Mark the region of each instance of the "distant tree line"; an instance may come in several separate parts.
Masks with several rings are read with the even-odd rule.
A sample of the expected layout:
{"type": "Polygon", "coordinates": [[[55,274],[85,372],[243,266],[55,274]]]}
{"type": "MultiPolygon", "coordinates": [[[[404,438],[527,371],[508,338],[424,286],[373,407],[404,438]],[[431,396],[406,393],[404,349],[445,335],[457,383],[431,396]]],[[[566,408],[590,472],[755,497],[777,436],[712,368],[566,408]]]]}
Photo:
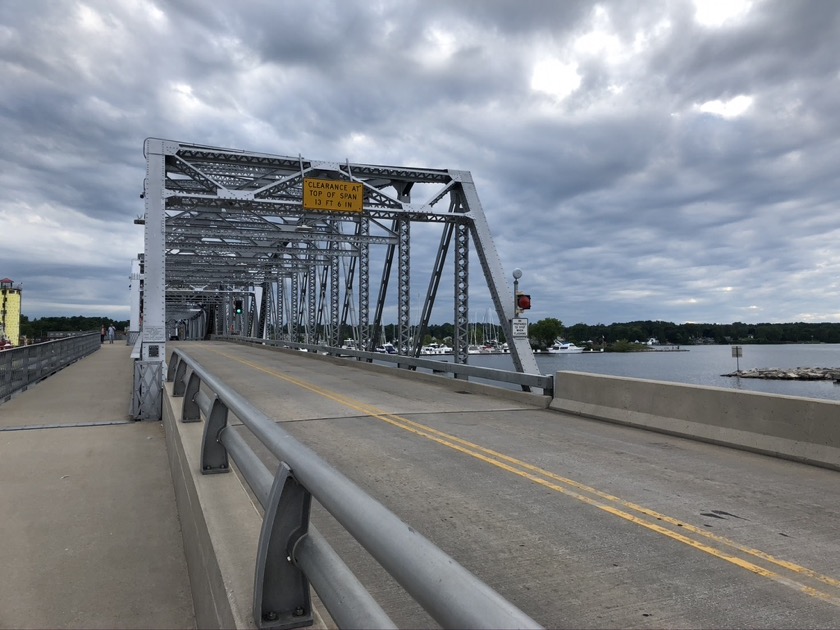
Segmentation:
{"type": "MultiPolygon", "coordinates": [[[[661,344],[679,345],[722,344],[836,343],[840,343],[840,323],[765,323],[749,324],[738,322],[726,324],[689,323],[683,324],[661,321],[636,321],[621,323],[591,325],[580,323],[567,327],[557,318],[547,318],[529,323],[529,337],[534,347],[543,349],[551,345],[555,339],[562,338],[580,345],[590,343],[595,347],[603,346],[617,350],[626,349],[636,342],[645,343],[652,338],[661,344]]],[[[433,339],[439,340],[452,339],[455,326],[451,323],[429,324],[423,343],[433,339]]],[[[485,325],[470,323],[471,344],[474,338],[479,344],[490,339],[490,333],[485,325]]],[[[397,337],[397,328],[394,323],[383,326],[386,339],[391,340],[397,337]]],[[[494,332],[499,341],[506,341],[502,329],[497,326],[494,332]]],[[[352,336],[352,331],[348,328],[346,337],[352,336]]]]}
{"type": "Polygon", "coordinates": [[[840,323],[767,323],[749,324],[738,322],[727,324],[715,324],[693,323],[679,324],[661,321],[634,321],[626,323],[589,325],[580,323],[565,328],[563,333],[566,339],[577,342],[596,342],[615,343],[623,340],[645,342],[653,337],[663,344],[691,345],[696,344],[733,344],[826,343],[840,343],[840,323]]]}
{"type": "Polygon", "coordinates": [[[46,340],[49,332],[99,332],[102,326],[108,327],[112,322],[117,330],[127,329],[129,325],[129,320],[122,321],[99,317],[74,316],[70,317],[46,317],[30,319],[25,315],[21,315],[20,322],[20,334],[35,342],[46,340]]]}
{"type": "MultiPolygon", "coordinates": [[[[661,344],[685,345],[712,344],[840,343],[840,323],[765,323],[749,324],[738,322],[727,324],[714,324],[694,323],[678,324],[662,321],[637,321],[621,323],[588,325],[581,323],[566,327],[555,317],[529,323],[529,334],[533,345],[543,349],[560,337],[580,345],[590,342],[595,346],[639,342],[643,343],[654,337],[661,344]]],[[[86,331],[97,331],[113,322],[117,330],[127,329],[130,321],[86,316],[29,318],[21,314],[21,334],[32,340],[45,340],[49,332],[86,331]]],[[[506,341],[501,327],[489,327],[485,324],[470,323],[470,342],[484,343],[495,337],[500,341],[506,341]]],[[[450,323],[429,324],[423,341],[451,339],[454,334],[454,325],[450,323]]],[[[398,334],[396,324],[388,324],[382,327],[387,340],[394,340],[398,334]]],[[[344,337],[353,337],[353,331],[349,326],[342,330],[344,337]]]]}
{"type": "MultiPolygon", "coordinates": [[[[645,343],[652,338],[661,344],[679,345],[724,344],[836,343],[840,343],[840,323],[763,323],[749,324],[741,322],[725,324],[691,323],[679,324],[663,321],[636,321],[621,323],[591,325],[580,323],[566,327],[555,317],[529,323],[529,334],[532,344],[538,348],[547,348],[559,337],[580,345],[591,342],[593,346],[614,346],[617,350],[635,342],[645,343]]],[[[450,323],[429,326],[427,334],[439,340],[453,337],[455,327],[450,323]]],[[[483,331],[480,324],[475,324],[480,343],[483,331]]],[[[497,331],[499,341],[506,341],[500,327],[497,331]]],[[[396,327],[386,327],[386,332],[391,332],[396,327]]]]}

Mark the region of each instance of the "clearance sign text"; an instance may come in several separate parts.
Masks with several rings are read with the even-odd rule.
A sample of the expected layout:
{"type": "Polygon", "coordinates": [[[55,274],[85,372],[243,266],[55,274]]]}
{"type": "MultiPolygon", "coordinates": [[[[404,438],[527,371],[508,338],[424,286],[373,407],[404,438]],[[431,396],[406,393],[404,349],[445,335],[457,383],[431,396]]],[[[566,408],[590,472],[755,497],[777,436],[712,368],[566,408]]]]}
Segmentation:
{"type": "Polygon", "coordinates": [[[363,212],[363,184],[337,180],[329,180],[310,178],[303,178],[303,203],[304,209],[309,210],[343,212],[363,212]]]}

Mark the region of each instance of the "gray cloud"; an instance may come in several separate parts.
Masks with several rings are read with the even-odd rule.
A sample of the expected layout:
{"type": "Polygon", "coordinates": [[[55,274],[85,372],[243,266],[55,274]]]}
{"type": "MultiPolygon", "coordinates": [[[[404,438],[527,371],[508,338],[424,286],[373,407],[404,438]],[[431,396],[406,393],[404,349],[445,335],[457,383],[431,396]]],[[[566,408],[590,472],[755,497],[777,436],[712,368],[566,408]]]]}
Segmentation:
{"type": "MultiPolygon", "coordinates": [[[[505,268],[523,268],[523,284],[535,299],[531,319],[556,316],[568,323],[662,319],[676,321],[744,321],[837,320],[840,312],[834,297],[840,265],[834,246],[840,229],[837,213],[840,122],[837,105],[840,7],[834,2],[757,1],[717,25],[701,24],[693,2],[469,2],[259,2],[212,4],[196,0],[10,3],[0,19],[0,274],[24,283],[24,314],[127,314],[129,261],[142,247],[142,232],[131,220],[142,213],[143,139],[149,136],[312,158],[471,170],[505,268]]],[[[411,250],[421,261],[433,255],[437,239],[417,237],[411,250]]],[[[484,311],[490,300],[474,280],[473,310],[484,311]]]]}

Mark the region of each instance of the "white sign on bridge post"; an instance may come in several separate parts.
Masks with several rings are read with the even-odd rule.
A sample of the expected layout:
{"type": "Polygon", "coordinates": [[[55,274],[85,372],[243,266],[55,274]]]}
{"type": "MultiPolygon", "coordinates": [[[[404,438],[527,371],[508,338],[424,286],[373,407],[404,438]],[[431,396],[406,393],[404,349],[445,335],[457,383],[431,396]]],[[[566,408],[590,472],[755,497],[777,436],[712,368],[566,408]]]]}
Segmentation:
{"type": "Polygon", "coordinates": [[[528,338],[528,318],[512,318],[511,322],[512,338],[528,338]]]}

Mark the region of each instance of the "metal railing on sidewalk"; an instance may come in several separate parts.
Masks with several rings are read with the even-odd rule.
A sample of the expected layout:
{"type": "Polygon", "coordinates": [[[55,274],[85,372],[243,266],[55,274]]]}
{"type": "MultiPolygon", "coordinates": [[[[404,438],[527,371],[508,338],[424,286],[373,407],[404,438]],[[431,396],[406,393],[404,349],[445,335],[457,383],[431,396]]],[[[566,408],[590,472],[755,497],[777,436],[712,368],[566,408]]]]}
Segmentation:
{"type": "Polygon", "coordinates": [[[183,397],[181,422],[198,422],[205,418],[201,464],[202,474],[229,473],[229,455],[265,510],[258,548],[253,607],[254,621],[259,628],[307,626],[313,623],[309,590],[310,582],[339,627],[394,628],[393,622],[309,521],[311,499],[315,498],[442,627],[483,628],[539,628],[538,624],[382,505],[180,349],[173,350],[166,379],[173,382],[173,395],[183,397]],[[238,432],[226,425],[230,410],[280,462],[276,476],[272,474],[238,432]]]}
{"type": "Polygon", "coordinates": [[[10,399],[12,395],[25,390],[32,385],[72,363],[98,350],[101,344],[98,333],[85,333],[45,342],[0,351],[0,403],[10,399]]]}

